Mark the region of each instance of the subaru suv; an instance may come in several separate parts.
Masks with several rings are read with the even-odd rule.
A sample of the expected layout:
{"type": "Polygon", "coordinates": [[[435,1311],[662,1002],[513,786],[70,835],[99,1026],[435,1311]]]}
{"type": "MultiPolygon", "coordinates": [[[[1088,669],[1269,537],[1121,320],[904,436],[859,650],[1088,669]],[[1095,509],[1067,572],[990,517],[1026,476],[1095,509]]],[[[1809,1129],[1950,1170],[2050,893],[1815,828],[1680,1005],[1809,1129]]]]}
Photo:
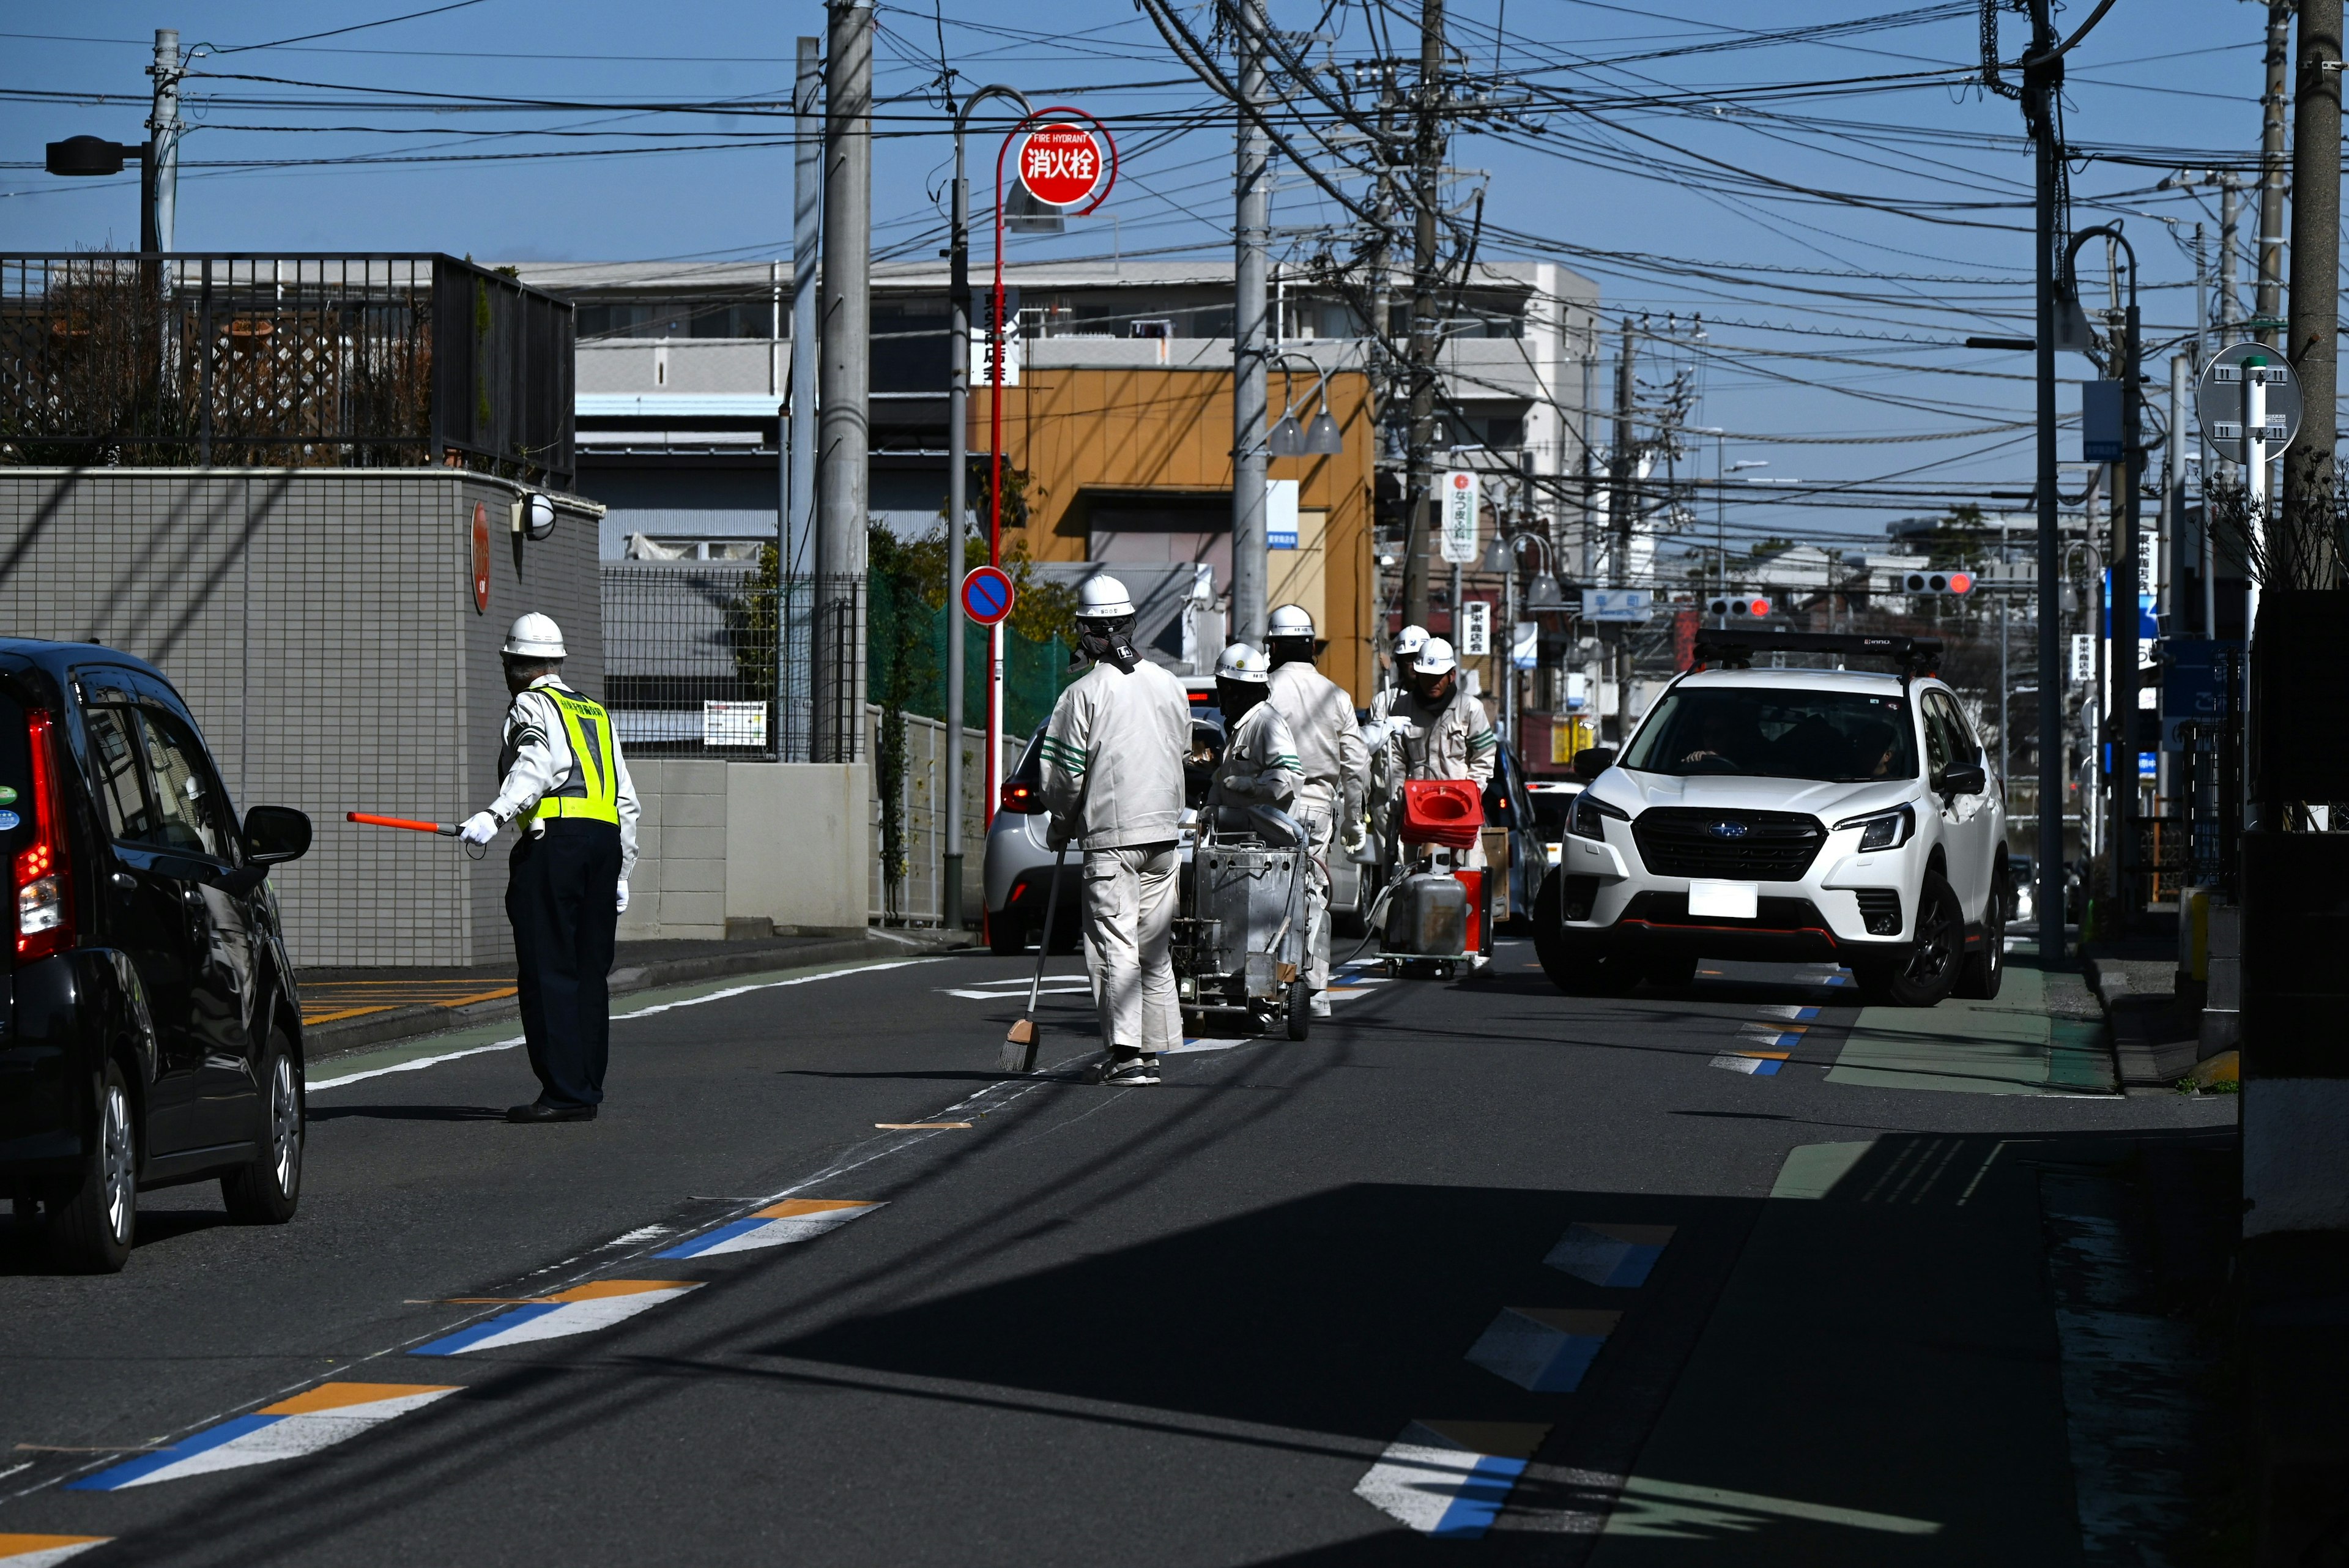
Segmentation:
{"type": "Polygon", "coordinates": [[[2009,871],[2002,789],[1953,691],[1930,673],[1940,645],[1924,639],[1747,632],[1736,642],[1698,643],[1699,668],[1673,681],[1651,707],[1621,753],[1591,750],[1576,760],[1588,786],[1574,799],[1557,867],[1544,885],[1535,917],[1537,949],[1549,978],[1570,993],[1620,993],[1640,982],[1687,984],[1701,955],[1763,961],[1827,961],[1849,968],[1868,1002],[1926,1008],[1951,995],[1993,997],[2002,984],[2009,871]],[[1889,656],[1899,671],[1750,668],[1754,650],[1889,656]]]}
{"type": "Polygon", "coordinates": [[[257,805],[238,824],[197,724],[165,677],[143,660],[98,646],[0,639],[0,857],[12,872],[16,929],[0,992],[0,1176],[19,1222],[38,1224],[66,1266],[95,1272],[120,1270],[133,1242],[139,1189],[218,1179],[233,1220],[268,1225],[290,1220],[298,1202],[305,1130],[300,1010],[268,871],[307,852],[312,826],[300,811],[257,805]]]}

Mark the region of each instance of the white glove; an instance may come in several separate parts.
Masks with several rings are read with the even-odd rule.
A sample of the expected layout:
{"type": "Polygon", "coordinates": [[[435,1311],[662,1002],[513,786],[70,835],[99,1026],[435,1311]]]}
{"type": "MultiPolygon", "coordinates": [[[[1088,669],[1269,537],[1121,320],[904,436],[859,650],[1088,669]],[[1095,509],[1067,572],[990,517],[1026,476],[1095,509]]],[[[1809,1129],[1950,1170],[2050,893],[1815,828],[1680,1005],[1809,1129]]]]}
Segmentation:
{"type": "Polygon", "coordinates": [[[1366,825],[1361,818],[1355,818],[1347,823],[1341,836],[1341,846],[1350,855],[1359,853],[1365,846],[1367,839],[1366,825]]]}
{"type": "Polygon", "coordinates": [[[616,907],[618,912],[625,913],[628,908],[630,900],[630,889],[628,881],[624,877],[618,881],[616,890],[616,907]]]}
{"type": "Polygon", "coordinates": [[[486,810],[468,819],[461,826],[459,836],[466,843],[486,846],[494,838],[501,826],[497,818],[486,810]]]}

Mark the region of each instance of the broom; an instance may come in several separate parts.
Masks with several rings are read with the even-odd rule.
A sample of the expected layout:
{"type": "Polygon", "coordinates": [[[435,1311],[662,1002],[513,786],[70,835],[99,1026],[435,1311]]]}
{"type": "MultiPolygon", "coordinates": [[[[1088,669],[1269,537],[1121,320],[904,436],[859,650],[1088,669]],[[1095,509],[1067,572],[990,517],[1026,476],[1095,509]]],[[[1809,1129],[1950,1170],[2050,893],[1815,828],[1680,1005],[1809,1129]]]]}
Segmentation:
{"type": "MultiPolygon", "coordinates": [[[[1040,1031],[1035,1017],[1045,968],[1050,956],[1068,846],[1065,840],[1056,854],[1052,881],[1048,895],[1046,917],[1039,941],[1039,955],[1026,1012],[1009,1029],[999,1054],[999,1071],[1006,1075],[1026,1075],[1034,1070],[1040,1044],[1040,1031]]],[[[1092,776],[1089,770],[1071,816],[1073,824],[1081,824],[1092,776]]],[[[1070,837],[1073,839],[1077,832],[1073,826],[1070,837]]]]}

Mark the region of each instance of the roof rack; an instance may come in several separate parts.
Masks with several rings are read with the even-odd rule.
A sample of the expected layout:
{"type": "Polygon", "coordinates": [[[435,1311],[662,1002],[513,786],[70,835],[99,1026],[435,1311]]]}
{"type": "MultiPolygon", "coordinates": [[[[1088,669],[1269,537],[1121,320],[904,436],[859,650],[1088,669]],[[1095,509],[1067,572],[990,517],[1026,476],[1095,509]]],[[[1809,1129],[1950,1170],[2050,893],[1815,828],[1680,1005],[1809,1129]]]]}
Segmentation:
{"type": "Polygon", "coordinates": [[[1693,641],[1693,657],[1698,664],[1714,664],[1725,668],[1750,668],[1756,651],[1824,653],[1887,659],[1898,665],[1904,679],[1935,675],[1945,645],[1938,639],[1894,635],[1779,631],[1751,628],[1698,629],[1693,641]]]}

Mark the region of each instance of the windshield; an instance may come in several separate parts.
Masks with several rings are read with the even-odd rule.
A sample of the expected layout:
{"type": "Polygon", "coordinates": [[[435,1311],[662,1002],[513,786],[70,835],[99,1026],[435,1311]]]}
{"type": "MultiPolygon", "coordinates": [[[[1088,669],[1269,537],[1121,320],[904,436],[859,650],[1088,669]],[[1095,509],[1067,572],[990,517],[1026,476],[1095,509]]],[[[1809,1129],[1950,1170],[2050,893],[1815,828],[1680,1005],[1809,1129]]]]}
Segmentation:
{"type": "Polygon", "coordinates": [[[1623,767],[1670,775],[1745,775],[1844,782],[1914,777],[1917,772],[1914,735],[1906,695],[1751,687],[1679,688],[1669,692],[1638,733],[1623,767]]]}

